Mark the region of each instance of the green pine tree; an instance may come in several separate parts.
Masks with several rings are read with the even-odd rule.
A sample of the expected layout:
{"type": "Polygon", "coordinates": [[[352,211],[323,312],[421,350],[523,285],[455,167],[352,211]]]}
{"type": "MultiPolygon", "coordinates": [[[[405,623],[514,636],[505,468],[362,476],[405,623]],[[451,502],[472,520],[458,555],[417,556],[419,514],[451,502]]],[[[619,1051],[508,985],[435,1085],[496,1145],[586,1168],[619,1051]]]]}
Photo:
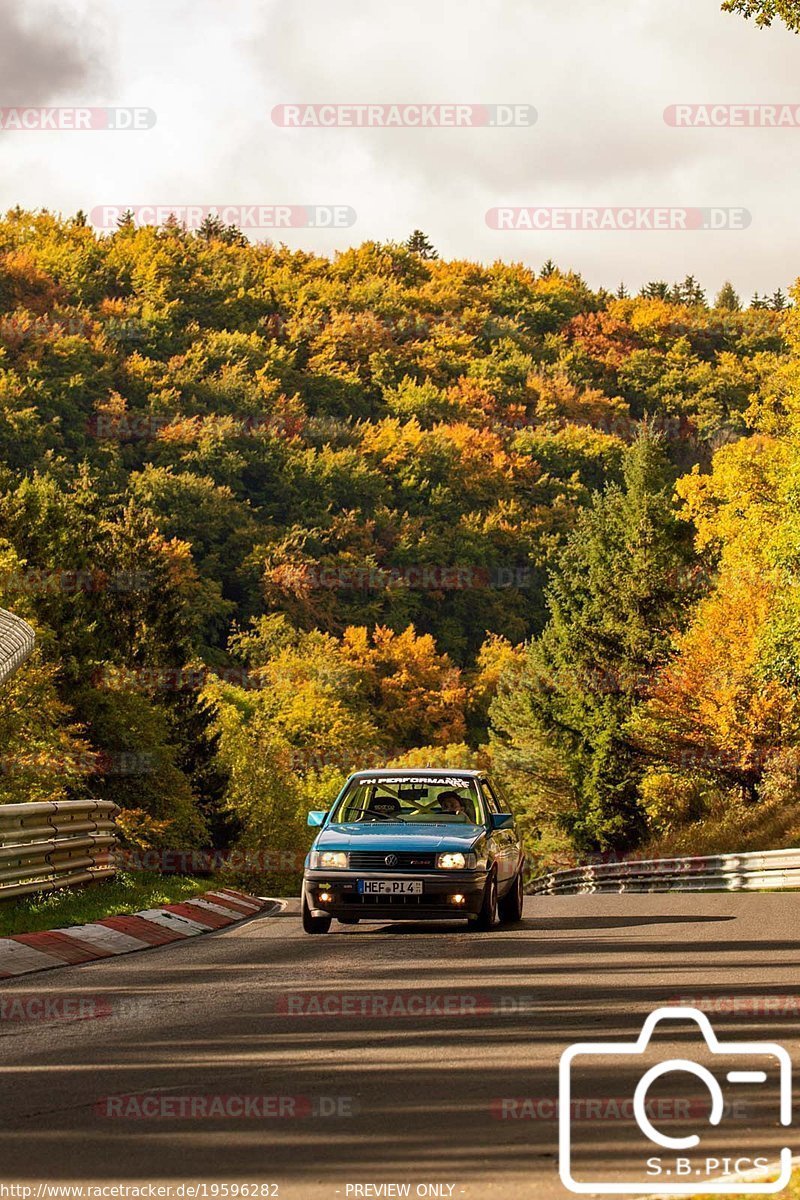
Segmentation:
{"type": "Polygon", "coordinates": [[[716,298],[714,305],[715,309],[733,312],[741,310],[742,306],[741,300],[730,281],[725,281],[716,298]]]}
{"type": "Polygon", "coordinates": [[[689,274],[685,278],[683,282],[675,285],[673,289],[673,295],[677,303],[683,304],[694,307],[706,307],[706,296],[705,292],[693,275],[689,274]]]}
{"type": "Polygon", "coordinates": [[[405,244],[407,249],[419,257],[426,260],[437,260],[439,256],[433,245],[422,230],[417,229],[412,232],[405,244]]]}
{"type": "Polygon", "coordinates": [[[625,457],[623,486],[611,485],[580,518],[557,563],[547,593],[549,622],[540,638],[529,645],[525,659],[503,683],[491,710],[497,766],[525,786],[521,789],[539,808],[532,816],[551,815],[582,852],[604,848],[628,850],[639,842],[646,828],[638,790],[643,764],[626,735],[626,725],[636,706],[646,698],[654,671],[669,653],[671,631],[680,624],[682,607],[686,605],[686,568],[691,552],[687,531],[672,512],[672,474],[660,438],[645,427],[625,457]]]}
{"type": "Polygon", "coordinates": [[[643,298],[669,300],[673,299],[673,292],[669,284],[665,281],[651,281],[642,288],[639,293],[643,298]]]}
{"type": "Polygon", "coordinates": [[[169,699],[169,713],[174,742],[177,748],[176,764],[190,781],[198,808],[206,822],[211,848],[218,850],[227,850],[232,846],[239,831],[239,824],[225,804],[228,774],[218,754],[220,736],[214,727],[218,714],[216,708],[196,688],[188,687],[175,692],[169,699]]]}
{"type": "Polygon", "coordinates": [[[226,224],[216,212],[208,212],[197,231],[199,239],[209,242],[216,241],[229,245],[247,245],[247,238],[235,224],[226,224]]]}

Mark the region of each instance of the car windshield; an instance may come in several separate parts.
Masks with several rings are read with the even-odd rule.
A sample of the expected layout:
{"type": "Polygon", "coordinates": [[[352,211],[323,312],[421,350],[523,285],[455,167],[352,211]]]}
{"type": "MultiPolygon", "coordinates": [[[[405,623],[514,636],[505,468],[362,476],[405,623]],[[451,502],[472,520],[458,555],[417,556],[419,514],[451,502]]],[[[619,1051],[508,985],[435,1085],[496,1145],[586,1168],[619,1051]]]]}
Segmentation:
{"type": "Polygon", "coordinates": [[[332,823],[350,823],[383,822],[455,824],[480,825],[484,820],[483,810],[475,780],[463,777],[443,775],[431,777],[404,777],[358,778],[353,779],[332,814],[332,823]]]}

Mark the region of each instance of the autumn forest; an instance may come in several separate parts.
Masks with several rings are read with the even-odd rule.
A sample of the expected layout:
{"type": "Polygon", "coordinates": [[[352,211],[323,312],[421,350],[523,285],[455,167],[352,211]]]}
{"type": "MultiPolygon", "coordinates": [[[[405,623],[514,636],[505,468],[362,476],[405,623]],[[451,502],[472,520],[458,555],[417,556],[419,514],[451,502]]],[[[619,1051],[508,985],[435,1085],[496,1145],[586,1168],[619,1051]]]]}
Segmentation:
{"type": "Polygon", "coordinates": [[[12,210],[0,223],[0,604],[32,622],[40,639],[35,659],[4,689],[0,719],[0,803],[91,795],[115,799],[129,847],[304,849],[306,809],[328,806],[350,770],[363,765],[490,764],[521,812],[531,861],[565,864],[594,855],[741,850],[795,844],[800,832],[800,315],[783,291],[742,299],[731,284],[709,297],[695,279],[655,281],[633,296],[615,280],[601,292],[549,261],[540,268],[441,260],[421,232],[401,244],[366,243],[331,259],[247,239],[212,218],[198,232],[121,223],[112,235],[98,236],[84,218],[12,210]]]}

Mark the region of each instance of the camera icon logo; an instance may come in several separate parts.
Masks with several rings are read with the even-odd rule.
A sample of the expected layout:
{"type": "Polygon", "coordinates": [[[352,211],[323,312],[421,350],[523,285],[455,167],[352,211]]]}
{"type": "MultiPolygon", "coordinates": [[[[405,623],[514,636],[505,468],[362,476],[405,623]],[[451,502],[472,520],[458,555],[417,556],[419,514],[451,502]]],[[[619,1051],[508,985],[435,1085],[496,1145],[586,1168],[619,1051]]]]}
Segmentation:
{"type": "Polygon", "coordinates": [[[735,1129],[728,1090],[760,1102],[775,1095],[776,1103],[771,1110],[771,1125],[790,1126],[792,1122],[792,1063],[786,1048],[774,1042],[720,1042],[706,1014],[690,1007],[663,1007],[648,1015],[636,1042],[576,1042],[562,1054],[559,1071],[559,1160],[561,1181],[573,1194],[650,1195],[773,1194],[787,1187],[792,1177],[792,1155],[790,1147],[757,1156],[749,1145],[732,1152],[719,1148],[735,1129]],[[581,1083],[595,1094],[603,1078],[618,1082],[631,1072],[632,1100],[618,1106],[631,1121],[614,1178],[595,1178],[595,1160],[608,1161],[615,1151],[610,1137],[604,1139],[602,1152],[582,1161],[576,1151],[576,1122],[598,1101],[579,1101],[581,1083]],[[670,1033],[669,1021],[694,1022],[700,1035],[697,1058],[673,1057],[648,1065],[659,1050],[652,1037],[656,1031],[670,1033]],[[687,1080],[704,1095],[701,1102],[667,1105],[663,1095],[664,1080],[673,1075],[680,1093],[686,1095],[687,1080]],[[676,1108],[682,1124],[690,1130],[677,1137],[664,1131],[664,1115],[674,1120],[676,1108]],[[780,1178],[763,1183],[763,1172],[779,1156],[780,1178]],[[768,1098],[763,1094],[764,1087],[772,1088],[768,1098]],[[731,1086],[724,1090],[721,1080],[731,1086]]]}

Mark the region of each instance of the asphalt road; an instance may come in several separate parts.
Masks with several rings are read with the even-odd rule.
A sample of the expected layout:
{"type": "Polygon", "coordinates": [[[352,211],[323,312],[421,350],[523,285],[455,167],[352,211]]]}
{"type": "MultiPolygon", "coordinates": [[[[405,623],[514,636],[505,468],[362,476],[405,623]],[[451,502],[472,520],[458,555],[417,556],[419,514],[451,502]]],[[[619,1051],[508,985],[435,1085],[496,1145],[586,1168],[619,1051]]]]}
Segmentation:
{"type": "MultiPolygon", "coordinates": [[[[713,997],[726,1011],[712,1019],[723,1037],[780,1040],[795,1057],[800,1046],[800,897],[785,895],[689,895],[529,898],[521,925],[487,934],[463,933],[458,925],[360,925],[312,938],[301,933],[297,901],[226,931],[153,951],[41,974],[0,986],[0,1184],[13,1181],[148,1182],[273,1182],[284,1199],[393,1194],[389,1191],[353,1191],[353,1185],[401,1183],[438,1186],[429,1196],[561,1198],[554,1113],[560,1053],[575,1040],[636,1037],[647,1013],[680,997],[713,997]],[[82,1000],[84,1020],[64,1020],[56,1006],[82,1000]],[[50,1014],[39,1020],[37,1003],[49,1001],[50,1014]],[[528,1097],[527,1111],[508,1102],[528,1097]]],[[[620,1123],[605,1116],[590,1131],[613,1179],[627,1150],[620,1123]]],[[[622,1083],[610,1066],[590,1080],[592,1097],[620,1097],[622,1083]]],[[[760,1120],[749,1114],[738,1147],[763,1148],[760,1120]]]]}

